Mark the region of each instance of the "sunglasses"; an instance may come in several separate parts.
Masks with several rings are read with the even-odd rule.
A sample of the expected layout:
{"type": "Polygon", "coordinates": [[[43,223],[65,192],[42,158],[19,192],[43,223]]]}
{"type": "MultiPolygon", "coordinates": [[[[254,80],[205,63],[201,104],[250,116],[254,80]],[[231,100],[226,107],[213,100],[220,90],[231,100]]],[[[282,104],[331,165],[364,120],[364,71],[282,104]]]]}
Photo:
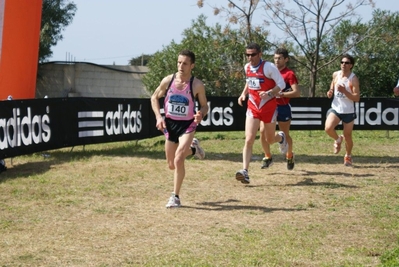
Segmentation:
{"type": "Polygon", "coordinates": [[[260,53],[253,53],[251,54],[246,54],[245,53],[246,57],[251,57],[249,56],[254,57],[260,53]]]}
{"type": "Polygon", "coordinates": [[[347,61],[346,61],[342,61],[339,63],[347,65],[352,63],[347,61]]]}

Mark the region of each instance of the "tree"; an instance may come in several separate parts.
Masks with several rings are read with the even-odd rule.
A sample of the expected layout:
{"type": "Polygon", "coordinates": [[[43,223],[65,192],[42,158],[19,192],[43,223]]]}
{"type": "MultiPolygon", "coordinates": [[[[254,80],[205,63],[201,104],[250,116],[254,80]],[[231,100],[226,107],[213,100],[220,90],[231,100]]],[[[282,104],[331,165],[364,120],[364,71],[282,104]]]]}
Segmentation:
{"type": "Polygon", "coordinates": [[[360,78],[362,96],[366,97],[387,96],[392,96],[392,90],[395,86],[399,77],[399,17],[399,12],[391,13],[390,11],[374,10],[372,20],[362,26],[364,31],[369,28],[377,30],[377,34],[372,38],[369,38],[355,47],[353,52],[357,59],[356,73],[360,78]]]}
{"type": "Polygon", "coordinates": [[[57,44],[58,41],[63,39],[61,32],[71,23],[77,9],[75,4],[66,0],[43,0],[42,14],[41,23],[40,42],[39,47],[39,62],[44,62],[47,58],[51,57],[52,53],[51,47],[57,44]]]}
{"type": "MultiPolygon", "coordinates": [[[[342,21],[338,26],[334,28],[333,32],[322,47],[322,53],[327,58],[334,58],[337,51],[341,51],[348,46],[348,40],[359,38],[371,31],[375,32],[374,35],[356,44],[349,52],[356,59],[354,70],[360,81],[361,97],[373,97],[392,96],[392,89],[396,84],[399,73],[399,55],[397,51],[399,51],[399,12],[391,13],[388,11],[374,10],[373,17],[370,21],[363,23],[359,20],[354,22],[349,20],[342,21]]],[[[333,71],[339,69],[339,63],[340,57],[334,63],[320,70],[317,82],[316,83],[318,88],[327,88],[330,86],[333,71]]],[[[325,89],[320,95],[325,96],[325,89]]]]}
{"type": "Polygon", "coordinates": [[[138,57],[132,58],[130,61],[129,59],[129,64],[135,66],[146,66],[151,58],[152,56],[150,55],[144,54],[138,57]]]}
{"type": "MultiPolygon", "coordinates": [[[[246,62],[246,58],[244,56],[246,40],[241,31],[232,29],[228,26],[222,27],[219,23],[213,27],[206,25],[206,16],[200,15],[195,22],[193,21],[191,27],[183,31],[184,38],[180,44],[176,44],[174,41],[160,52],[155,53],[148,63],[149,71],[143,79],[143,82],[149,91],[154,91],[163,77],[177,71],[177,56],[180,51],[184,49],[191,49],[196,55],[196,61],[193,75],[199,78],[205,83],[205,87],[208,95],[217,96],[238,96],[242,91],[244,84],[244,71],[243,67],[246,62]]],[[[268,48],[264,38],[268,34],[259,30],[252,33],[252,39],[257,42],[267,50],[268,48]]]]}
{"type": "MultiPolygon", "coordinates": [[[[308,80],[309,96],[315,96],[316,88],[316,83],[319,71],[335,62],[343,54],[349,51],[357,44],[376,34],[375,29],[370,29],[357,38],[350,39],[342,50],[336,50],[334,56],[330,57],[324,56],[322,52],[322,46],[326,46],[326,42],[332,34],[335,27],[342,21],[349,18],[357,18],[356,9],[361,6],[374,5],[373,0],[358,0],[350,2],[342,0],[333,0],[329,1],[321,0],[293,0],[289,1],[275,0],[263,0],[261,5],[259,0],[228,0],[228,7],[230,10],[228,14],[228,18],[238,18],[237,22],[241,23],[241,29],[243,24],[249,27],[253,24],[248,19],[252,19],[253,15],[248,16],[248,12],[244,13],[242,8],[238,8],[238,2],[242,2],[244,5],[255,6],[255,10],[262,11],[267,19],[263,21],[264,26],[275,25],[284,36],[272,41],[269,39],[270,47],[274,49],[279,46],[292,46],[294,57],[300,67],[305,69],[309,74],[308,80]],[[340,7],[344,7],[342,12],[336,11],[340,7]],[[292,3],[296,4],[296,8],[292,8],[292,3]],[[345,7],[343,3],[347,3],[345,7]]],[[[226,11],[226,8],[214,7],[215,14],[219,14],[219,11],[226,11]]],[[[202,7],[204,0],[200,0],[198,6],[202,7]]]]}

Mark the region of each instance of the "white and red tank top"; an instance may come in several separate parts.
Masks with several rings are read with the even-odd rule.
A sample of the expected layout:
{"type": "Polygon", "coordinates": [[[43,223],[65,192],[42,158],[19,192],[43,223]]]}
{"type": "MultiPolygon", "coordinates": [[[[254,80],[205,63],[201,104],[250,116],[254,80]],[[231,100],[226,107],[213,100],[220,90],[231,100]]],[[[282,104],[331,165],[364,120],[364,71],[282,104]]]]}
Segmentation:
{"type": "Polygon", "coordinates": [[[272,79],[265,76],[264,70],[265,64],[270,64],[270,62],[264,61],[262,59],[258,66],[251,66],[248,62],[245,67],[246,71],[246,80],[248,85],[248,89],[249,98],[248,107],[252,106],[257,109],[261,109],[267,102],[272,101],[276,101],[274,97],[269,97],[265,99],[262,99],[259,94],[260,91],[268,91],[276,86],[276,82],[272,79]]]}

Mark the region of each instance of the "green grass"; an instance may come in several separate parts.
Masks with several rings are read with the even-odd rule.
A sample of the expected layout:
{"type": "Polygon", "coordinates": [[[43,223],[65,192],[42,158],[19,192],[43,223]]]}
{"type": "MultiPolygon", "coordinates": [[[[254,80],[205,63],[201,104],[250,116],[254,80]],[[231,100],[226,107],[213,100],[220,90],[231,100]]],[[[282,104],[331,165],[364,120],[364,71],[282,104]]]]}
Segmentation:
{"type": "Polygon", "coordinates": [[[254,146],[254,156],[250,166],[251,184],[243,185],[234,179],[235,171],[241,168],[244,134],[240,132],[200,132],[196,134],[206,152],[206,160],[200,161],[189,157],[186,162],[186,177],[181,191],[182,207],[176,210],[164,209],[173,185],[173,173],[168,169],[164,156],[164,137],[136,141],[102,144],[48,151],[49,157],[43,157],[41,152],[12,159],[6,159],[8,170],[0,174],[0,266],[280,266],[313,266],[332,267],[373,266],[386,267],[399,266],[399,131],[354,131],[354,168],[343,167],[343,151],[338,155],[332,154],[332,142],[323,131],[292,131],[296,164],[293,171],[286,170],[283,156],[279,155],[277,145],[271,146],[275,164],[268,170],[260,170],[261,149],[259,139],[254,146]]]}

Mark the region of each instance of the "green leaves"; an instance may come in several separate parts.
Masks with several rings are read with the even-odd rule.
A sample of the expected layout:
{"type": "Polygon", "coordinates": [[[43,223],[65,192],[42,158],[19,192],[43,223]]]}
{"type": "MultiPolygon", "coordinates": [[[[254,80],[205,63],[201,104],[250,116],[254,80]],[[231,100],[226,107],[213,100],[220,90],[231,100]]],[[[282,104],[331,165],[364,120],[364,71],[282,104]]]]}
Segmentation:
{"type": "Polygon", "coordinates": [[[52,55],[51,47],[57,44],[58,41],[63,39],[61,32],[71,23],[77,9],[75,3],[64,0],[43,0],[41,24],[40,42],[39,49],[39,62],[43,62],[52,55]]]}
{"type": "MultiPolygon", "coordinates": [[[[246,62],[244,55],[247,40],[245,39],[246,35],[239,30],[233,29],[228,26],[222,27],[219,23],[212,27],[206,24],[206,16],[200,15],[196,20],[192,21],[191,27],[184,30],[182,34],[184,37],[180,45],[173,42],[161,51],[156,53],[152,59],[148,62],[149,72],[143,79],[143,82],[149,91],[153,92],[156,89],[163,77],[177,71],[177,61],[178,53],[183,49],[188,49],[193,51],[196,55],[196,61],[193,75],[197,77],[203,81],[208,95],[217,96],[238,96],[241,92],[245,83],[244,71],[243,67],[246,62]]],[[[263,32],[254,32],[253,35],[257,42],[266,47],[263,32]]]]}

